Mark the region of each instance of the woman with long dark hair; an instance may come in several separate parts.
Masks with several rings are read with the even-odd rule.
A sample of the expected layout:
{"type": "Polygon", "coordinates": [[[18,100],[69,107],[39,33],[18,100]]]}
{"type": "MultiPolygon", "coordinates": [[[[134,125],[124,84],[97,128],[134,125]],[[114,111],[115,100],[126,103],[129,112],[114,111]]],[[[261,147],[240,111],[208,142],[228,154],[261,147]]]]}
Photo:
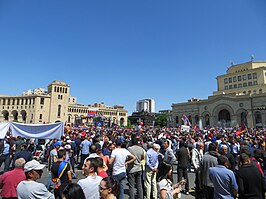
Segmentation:
{"type": "Polygon", "coordinates": [[[172,165],[168,163],[164,162],[163,161],[159,168],[157,176],[158,178],[158,187],[159,195],[160,199],[170,199],[177,198],[178,194],[182,191],[181,190],[180,186],[184,184],[187,181],[183,180],[182,180],[176,184],[173,184],[172,181],[172,165]]]}
{"type": "Polygon", "coordinates": [[[66,199],[86,199],[84,193],[82,189],[79,184],[74,183],[72,183],[68,185],[67,186],[63,191],[62,193],[63,197],[61,198],[66,199]]]}
{"type": "Polygon", "coordinates": [[[119,184],[110,176],[103,178],[100,183],[99,188],[100,195],[101,199],[115,199],[119,198],[120,192],[119,194],[120,187],[119,189],[119,184]]]}

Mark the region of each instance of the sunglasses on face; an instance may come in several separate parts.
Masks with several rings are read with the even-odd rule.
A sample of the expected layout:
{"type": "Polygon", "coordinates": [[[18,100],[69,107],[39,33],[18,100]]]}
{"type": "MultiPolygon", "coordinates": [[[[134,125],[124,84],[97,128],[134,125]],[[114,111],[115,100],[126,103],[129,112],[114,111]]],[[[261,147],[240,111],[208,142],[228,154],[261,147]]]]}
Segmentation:
{"type": "Polygon", "coordinates": [[[104,187],[103,187],[99,185],[99,190],[101,191],[109,189],[110,188],[104,187]]]}

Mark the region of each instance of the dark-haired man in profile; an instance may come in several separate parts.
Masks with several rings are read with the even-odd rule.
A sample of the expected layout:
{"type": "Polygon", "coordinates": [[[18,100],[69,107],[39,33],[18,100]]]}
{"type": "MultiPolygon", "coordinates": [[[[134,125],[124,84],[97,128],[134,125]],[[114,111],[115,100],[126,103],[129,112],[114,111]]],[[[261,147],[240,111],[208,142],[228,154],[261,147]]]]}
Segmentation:
{"type": "Polygon", "coordinates": [[[239,199],[264,199],[265,197],[265,190],[264,188],[265,186],[263,178],[259,169],[255,164],[253,164],[251,159],[249,155],[245,153],[241,153],[239,157],[240,161],[240,167],[237,173],[237,180],[239,187],[239,199]]]}
{"type": "Polygon", "coordinates": [[[100,198],[99,191],[99,186],[102,179],[102,177],[98,176],[97,177],[98,162],[96,158],[87,158],[85,163],[84,166],[84,170],[86,176],[88,176],[84,179],[79,180],[77,184],[79,184],[83,190],[83,191],[85,195],[86,199],[89,199],[100,198]]]}

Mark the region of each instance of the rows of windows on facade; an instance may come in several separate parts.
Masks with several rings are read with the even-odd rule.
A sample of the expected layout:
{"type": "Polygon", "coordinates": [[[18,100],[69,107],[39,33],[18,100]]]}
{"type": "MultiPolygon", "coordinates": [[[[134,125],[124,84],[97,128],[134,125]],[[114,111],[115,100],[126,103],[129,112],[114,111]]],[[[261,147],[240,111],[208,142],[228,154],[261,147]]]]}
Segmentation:
{"type": "MultiPolygon", "coordinates": [[[[230,85],[225,85],[225,90],[239,88],[250,86],[253,86],[258,85],[257,80],[257,73],[251,73],[253,74],[242,75],[226,78],[224,80],[224,84],[229,84],[230,84],[230,85]],[[240,82],[242,83],[238,83],[232,84],[229,83],[233,83],[236,82],[240,82]],[[241,81],[245,81],[248,80],[248,82],[243,82],[241,81]]],[[[260,88],[259,93],[262,93],[262,89],[261,90],[260,88]]],[[[256,94],[256,92],[258,91],[254,90],[254,94],[256,94]]],[[[251,93],[251,91],[248,92],[251,93]]]]}
{"type": "MultiPolygon", "coordinates": [[[[24,98],[20,99],[2,99],[2,105],[34,105],[35,103],[35,98],[29,98],[23,99],[24,98]]],[[[44,104],[44,98],[40,98],[40,104],[44,104]]]]}

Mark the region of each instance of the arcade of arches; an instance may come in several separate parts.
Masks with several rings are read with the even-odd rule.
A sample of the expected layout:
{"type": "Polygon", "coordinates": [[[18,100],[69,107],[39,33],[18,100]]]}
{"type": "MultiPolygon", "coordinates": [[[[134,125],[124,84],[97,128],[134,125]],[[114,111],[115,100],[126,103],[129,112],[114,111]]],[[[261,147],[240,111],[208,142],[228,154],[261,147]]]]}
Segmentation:
{"type": "Polygon", "coordinates": [[[1,113],[0,117],[2,117],[4,121],[16,121],[25,122],[27,117],[27,112],[24,110],[23,110],[19,112],[16,110],[11,111],[11,114],[9,111],[5,110],[4,109],[1,113]]]}
{"type": "MultiPolygon", "coordinates": [[[[201,121],[203,127],[208,127],[212,126],[219,127],[236,127],[241,126],[243,122],[246,126],[250,126],[248,122],[248,118],[250,114],[247,110],[243,110],[238,113],[234,116],[230,111],[226,109],[223,109],[219,111],[217,116],[212,116],[208,113],[205,114],[200,116],[196,115],[193,118],[193,115],[189,115],[188,118],[193,126],[195,125],[199,125],[200,120],[201,121]]],[[[263,116],[261,115],[264,115],[266,120],[266,113],[262,113],[262,111],[256,111],[253,113],[254,125],[257,127],[263,127],[263,116]]],[[[184,125],[184,121],[183,121],[178,120],[183,116],[181,114],[180,116],[176,116],[175,119],[176,125],[184,125]]],[[[250,123],[252,122],[251,120],[250,123]]]]}

